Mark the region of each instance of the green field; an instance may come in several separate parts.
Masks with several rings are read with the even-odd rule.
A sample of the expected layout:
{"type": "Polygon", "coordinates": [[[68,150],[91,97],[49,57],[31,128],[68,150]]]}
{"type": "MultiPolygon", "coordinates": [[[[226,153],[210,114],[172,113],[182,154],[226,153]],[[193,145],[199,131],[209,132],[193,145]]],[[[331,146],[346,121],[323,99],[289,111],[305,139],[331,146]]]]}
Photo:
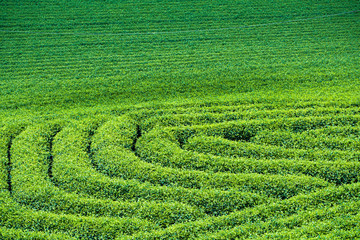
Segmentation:
{"type": "Polygon", "coordinates": [[[225,0],[157,1],[71,0],[0,0],[0,239],[360,239],[360,34],[360,2],[353,0],[275,0],[271,1],[225,0]]]}

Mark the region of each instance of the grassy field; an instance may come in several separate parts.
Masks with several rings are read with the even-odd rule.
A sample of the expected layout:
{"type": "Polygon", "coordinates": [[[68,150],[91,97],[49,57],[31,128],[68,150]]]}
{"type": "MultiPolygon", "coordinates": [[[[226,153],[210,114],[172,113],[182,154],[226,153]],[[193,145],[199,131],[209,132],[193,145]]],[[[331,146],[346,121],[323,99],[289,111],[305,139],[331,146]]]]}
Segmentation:
{"type": "Polygon", "coordinates": [[[134,1],[0,0],[0,239],[360,239],[360,96],[360,2],[352,0],[329,0],[250,1],[244,0],[134,1]]]}

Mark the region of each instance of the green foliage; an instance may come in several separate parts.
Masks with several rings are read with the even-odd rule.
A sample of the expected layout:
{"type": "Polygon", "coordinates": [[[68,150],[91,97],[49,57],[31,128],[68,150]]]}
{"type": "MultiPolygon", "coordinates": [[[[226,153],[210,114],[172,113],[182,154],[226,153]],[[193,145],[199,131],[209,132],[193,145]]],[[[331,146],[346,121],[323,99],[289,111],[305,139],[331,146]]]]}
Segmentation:
{"type": "MultiPolygon", "coordinates": [[[[260,224],[265,221],[271,221],[277,218],[284,218],[294,214],[303,213],[313,210],[317,206],[321,205],[322,209],[324,206],[329,207],[335,204],[340,204],[351,199],[355,201],[355,208],[359,203],[360,184],[358,184],[346,185],[339,187],[329,187],[310,194],[305,195],[301,194],[292,198],[279,202],[268,205],[262,205],[255,207],[232,213],[226,216],[217,217],[213,217],[186,224],[177,224],[163,230],[157,230],[147,233],[143,232],[132,236],[121,238],[119,239],[193,239],[205,233],[209,233],[223,230],[249,223],[260,224]]],[[[230,238],[232,233],[230,232],[230,238]]]]}
{"type": "MultiPolygon", "coordinates": [[[[155,185],[151,185],[139,183],[138,186],[130,185],[131,181],[128,181],[127,187],[127,191],[122,193],[123,197],[125,195],[129,198],[133,197],[142,198],[168,200],[174,200],[194,205],[200,208],[208,214],[215,215],[221,215],[227,213],[236,209],[240,209],[264,202],[266,198],[258,194],[239,192],[235,190],[224,191],[213,189],[187,189],[179,187],[174,187],[168,188],[163,186],[159,187],[155,185]],[[134,187],[138,187],[138,191],[133,190],[134,187]],[[146,187],[147,191],[143,188],[146,187]],[[146,195],[142,195],[144,192],[146,195]]],[[[135,134],[135,125],[128,124],[132,121],[127,117],[121,117],[114,121],[109,121],[99,128],[93,139],[92,149],[93,153],[93,160],[98,170],[112,177],[117,176],[117,177],[124,176],[124,166],[129,167],[125,159],[132,161],[140,161],[127,147],[130,140],[135,134]]]]}
{"type": "Polygon", "coordinates": [[[18,204],[5,193],[0,193],[0,213],[2,217],[0,220],[0,225],[9,228],[17,228],[26,230],[46,232],[62,232],[78,238],[113,239],[120,234],[131,234],[137,231],[148,231],[155,228],[153,225],[145,221],[134,218],[129,218],[117,219],[105,217],[90,217],[62,214],[51,213],[44,211],[34,211],[18,204]]]}
{"type": "MultiPolygon", "coordinates": [[[[245,191],[251,191],[263,193],[269,196],[281,198],[287,198],[302,191],[307,191],[321,187],[327,186],[327,183],[320,180],[303,176],[280,176],[272,175],[272,176],[253,174],[245,174],[213,173],[215,174],[206,173],[195,170],[179,170],[175,171],[173,168],[165,167],[159,167],[153,164],[140,162],[134,159],[126,163],[126,169],[121,171],[128,171],[122,174],[133,177],[137,176],[148,181],[160,181],[165,184],[177,184],[188,187],[199,188],[209,187],[224,188],[234,188],[245,191]]],[[[163,132],[154,130],[139,140],[137,146],[137,152],[139,156],[149,162],[158,162],[166,166],[181,168],[187,168],[188,164],[202,161],[201,156],[193,153],[182,150],[176,143],[175,136],[168,132],[163,132]]],[[[215,151],[219,152],[219,149],[211,148],[215,151]]]]}
{"type": "MultiPolygon", "coordinates": [[[[185,142],[191,136],[197,134],[211,136],[209,137],[198,137],[191,140],[192,145],[187,147],[190,149],[218,155],[237,157],[269,158],[312,159],[340,160],[355,161],[360,158],[360,153],[356,146],[354,151],[323,149],[304,149],[295,147],[295,149],[289,148],[285,148],[283,144],[274,142],[273,145],[266,145],[272,143],[263,139],[265,134],[268,140],[271,135],[266,132],[276,132],[282,130],[288,132],[284,134],[299,133],[319,128],[324,128],[336,126],[357,126],[359,122],[359,115],[341,115],[339,116],[310,117],[270,119],[247,121],[237,121],[233,122],[203,125],[183,128],[177,133],[180,137],[180,141],[185,142]],[[192,133],[188,136],[182,137],[184,131],[192,133]]],[[[306,139],[298,141],[306,145],[306,139]]],[[[278,140],[286,141],[285,137],[278,140]]]]}
{"type": "MultiPolygon", "coordinates": [[[[315,134],[330,138],[334,132],[343,134],[342,138],[354,144],[351,139],[356,139],[358,119],[357,115],[330,117],[325,114],[314,117],[297,115],[289,119],[275,111],[273,116],[266,119],[243,120],[229,121],[223,118],[217,123],[204,123],[204,118],[195,118],[187,124],[169,127],[156,124],[146,130],[141,129],[147,124],[148,116],[153,116],[152,121],[158,116],[160,122],[163,122],[161,116],[181,109],[175,108],[161,111],[141,111],[115,118],[103,115],[85,120],[68,122],[60,121],[30,126],[12,141],[5,133],[10,131],[2,130],[2,157],[6,163],[9,146],[11,150],[12,198],[7,197],[7,202],[15,200],[22,205],[30,207],[36,211],[28,210],[34,219],[43,218],[43,215],[35,215],[43,210],[52,212],[44,215],[49,219],[41,223],[45,226],[51,226],[46,222],[63,214],[74,221],[103,221],[94,232],[84,231],[77,227],[65,231],[62,225],[53,229],[30,227],[20,220],[15,220],[7,213],[8,205],[4,206],[2,215],[9,215],[7,228],[17,228],[22,229],[19,234],[30,234],[27,229],[35,230],[41,235],[43,231],[54,233],[65,232],[77,238],[83,236],[94,236],[103,238],[135,234],[135,238],[167,236],[179,235],[181,239],[194,236],[216,238],[227,237],[238,234],[238,222],[227,221],[243,211],[252,211],[251,207],[265,213],[271,205],[283,204],[309,191],[316,193],[324,192],[318,188],[328,189],[329,184],[320,178],[339,185],[358,181],[359,162],[332,159],[328,161],[289,160],[289,156],[285,158],[268,160],[252,155],[240,158],[230,158],[194,152],[209,149],[218,154],[227,154],[228,149],[222,145],[211,145],[216,141],[230,145],[253,144],[269,148],[273,147],[258,140],[263,136],[273,140],[271,133],[288,134],[292,136],[315,134]],[[155,230],[147,234],[128,228],[121,230],[110,227],[110,236],[104,233],[106,219],[113,221],[134,221],[151,228],[167,227],[163,230],[155,230]],[[186,229],[203,228],[202,221],[207,224],[203,231],[183,235],[183,230],[174,230],[191,223],[186,229]],[[224,221],[227,229],[210,227],[224,221]],[[267,196],[289,200],[277,201],[267,196]],[[267,136],[268,129],[274,129],[267,136]]],[[[287,219],[304,218],[302,211],[294,213],[285,208],[286,217],[280,218],[277,229],[266,227],[274,222],[260,218],[265,223],[242,226],[252,233],[259,232],[259,237],[292,235],[301,237],[302,231],[297,231],[292,228],[285,228],[287,219]]],[[[315,211],[332,217],[318,220],[319,229],[324,223],[333,224],[351,212],[349,207],[335,217],[330,207],[315,211]]],[[[352,190],[347,202],[355,201],[356,190],[352,190]]],[[[301,222],[302,228],[310,232],[307,222],[301,222]]],[[[323,234],[330,235],[334,233],[324,230],[323,234]]],[[[317,150],[320,156],[326,150],[317,150]]],[[[302,151],[294,146],[293,151],[302,151]]],[[[301,206],[301,201],[293,200],[301,206]]],[[[353,221],[347,221],[349,227],[353,221]]],[[[344,231],[344,235],[353,233],[344,231]]],[[[317,209],[315,202],[312,208],[317,209]]],[[[280,146],[284,150],[291,149],[280,146]]]]}
{"type": "Polygon", "coordinates": [[[295,148],[309,150],[313,149],[318,150],[336,150],[345,151],[349,154],[352,154],[349,152],[360,151],[360,143],[359,139],[344,137],[332,136],[330,137],[318,134],[315,134],[319,131],[313,131],[312,130],[299,133],[294,133],[286,131],[263,131],[258,134],[252,141],[255,143],[274,145],[283,147],[288,148],[295,148]]]}
{"type": "Polygon", "coordinates": [[[116,202],[108,200],[99,200],[92,198],[84,198],[80,197],[75,194],[70,194],[54,187],[50,181],[52,176],[49,176],[49,163],[44,163],[48,157],[45,154],[51,154],[48,149],[46,153],[40,150],[46,148],[47,142],[42,142],[50,139],[38,136],[48,136],[50,130],[47,126],[45,131],[38,128],[30,129],[20,136],[24,138],[32,138],[28,143],[19,137],[13,146],[16,150],[13,154],[14,165],[13,170],[13,188],[14,198],[18,201],[31,206],[36,209],[50,210],[56,212],[64,212],[78,214],[100,216],[127,217],[136,217],[148,219],[162,226],[168,225],[178,221],[186,221],[203,216],[197,209],[175,202],[171,203],[149,202],[116,202]]]}
{"type": "Polygon", "coordinates": [[[142,131],[148,131],[155,127],[175,127],[197,125],[221,123],[223,122],[241,120],[254,120],[277,119],[275,120],[283,119],[305,117],[324,117],[334,115],[341,113],[343,115],[359,115],[359,106],[353,107],[343,102],[341,104],[346,104],[346,108],[340,108],[336,105],[335,108],[331,102],[317,104],[314,98],[311,103],[307,103],[295,104],[287,103],[279,107],[274,104],[259,103],[255,104],[250,104],[244,103],[232,106],[227,106],[223,104],[220,106],[209,106],[211,107],[189,105],[186,109],[182,108],[172,108],[168,110],[163,109],[152,114],[153,115],[147,114],[143,119],[141,127],[142,131]]]}
{"type": "MultiPolygon", "coordinates": [[[[145,202],[141,201],[135,202],[126,202],[129,199],[123,195],[128,191],[129,183],[121,179],[112,179],[98,173],[92,168],[91,161],[89,157],[90,137],[88,129],[91,129],[91,132],[95,131],[97,124],[83,122],[85,123],[77,123],[74,126],[65,128],[56,136],[53,149],[54,158],[53,167],[54,182],[58,186],[74,193],[83,193],[101,198],[107,198],[115,200],[124,200],[118,203],[117,209],[112,210],[119,215],[133,216],[150,220],[162,226],[166,226],[173,223],[194,220],[205,215],[196,208],[182,203],[174,202],[145,202]]],[[[120,139],[114,138],[117,145],[121,142],[127,145],[126,141],[120,139]]],[[[101,133],[106,135],[106,130],[101,133]]],[[[105,203],[105,209],[109,208],[105,203]]],[[[95,145],[99,147],[101,143],[95,145]]],[[[94,206],[94,210],[98,209],[94,206]]]]}
{"type": "Polygon", "coordinates": [[[239,0],[155,1],[48,1],[13,0],[0,2],[1,49],[0,78],[0,239],[306,239],[359,239],[360,230],[358,209],[360,205],[360,100],[359,15],[360,3],[356,1],[324,0],[255,1],[239,0]]]}
{"type": "Polygon", "coordinates": [[[1,129],[0,130],[0,191],[7,190],[8,188],[8,183],[7,185],[8,177],[8,171],[7,171],[9,166],[7,165],[9,164],[7,154],[8,156],[8,152],[9,138],[7,135],[8,135],[5,131],[7,130],[1,129]]]}
{"type": "Polygon", "coordinates": [[[9,190],[10,186],[9,185],[11,182],[11,173],[10,175],[11,167],[11,161],[9,158],[11,154],[10,149],[11,151],[11,146],[13,138],[17,135],[24,129],[24,125],[8,125],[8,126],[1,128],[0,129],[0,192],[4,190],[9,190]]]}
{"type": "MultiPolygon", "coordinates": [[[[203,136],[197,136],[189,138],[183,147],[185,150],[181,149],[174,138],[170,141],[170,137],[166,138],[159,138],[162,134],[161,131],[153,131],[144,138],[140,138],[137,147],[137,153],[146,160],[152,162],[159,162],[163,165],[185,169],[192,169],[210,172],[252,173],[285,175],[292,174],[302,174],[322,178],[330,182],[338,184],[345,184],[359,181],[360,177],[359,173],[360,169],[360,162],[351,162],[340,160],[334,162],[324,161],[324,159],[315,161],[301,160],[290,160],[285,158],[273,159],[258,158],[250,154],[246,156],[246,152],[236,151],[240,153],[242,158],[234,158],[215,156],[219,154],[223,155],[227,155],[226,148],[219,144],[213,146],[214,140],[234,144],[234,142],[218,138],[203,136]],[[200,152],[212,153],[216,155],[198,153],[200,152]],[[143,141],[148,141],[144,147],[143,141]],[[194,150],[199,152],[192,152],[194,150]]],[[[298,179],[294,176],[289,175],[292,179],[298,179]]]]}
{"type": "Polygon", "coordinates": [[[247,223],[229,230],[222,230],[215,233],[199,237],[199,239],[233,239],[248,238],[251,236],[252,239],[287,239],[316,238],[320,235],[328,235],[334,235],[336,233],[343,238],[347,235],[356,238],[359,236],[359,225],[360,215],[357,210],[360,205],[360,200],[356,201],[346,201],[335,206],[326,206],[323,208],[310,211],[301,211],[291,216],[278,219],[275,218],[264,222],[247,223]],[[342,230],[342,234],[338,233],[338,232],[342,230]]]}
{"type": "Polygon", "coordinates": [[[59,1],[54,5],[50,0],[35,4],[29,1],[0,2],[2,10],[2,47],[0,53],[3,60],[1,66],[0,105],[3,110],[13,112],[18,108],[52,112],[55,107],[67,110],[69,106],[76,107],[150,101],[178,100],[184,98],[221,97],[225,94],[240,95],[256,91],[272,92],[268,96],[289,88],[302,95],[307,89],[334,88],[349,90],[359,90],[358,81],[359,76],[358,55],[359,44],[357,32],[359,26],[357,12],[350,12],[360,8],[358,1],[323,0],[255,2],[230,0],[224,1],[171,2],[160,0],[155,8],[152,1],[133,2],[113,1],[72,2],[59,1]],[[337,15],[346,12],[352,13],[337,15]]]}
{"type": "Polygon", "coordinates": [[[69,235],[57,233],[58,234],[50,234],[45,232],[37,231],[28,231],[20,229],[14,228],[10,228],[0,227],[0,235],[1,239],[8,240],[28,239],[47,240],[55,240],[60,239],[58,240],[77,239],[73,237],[71,237],[69,235]]]}

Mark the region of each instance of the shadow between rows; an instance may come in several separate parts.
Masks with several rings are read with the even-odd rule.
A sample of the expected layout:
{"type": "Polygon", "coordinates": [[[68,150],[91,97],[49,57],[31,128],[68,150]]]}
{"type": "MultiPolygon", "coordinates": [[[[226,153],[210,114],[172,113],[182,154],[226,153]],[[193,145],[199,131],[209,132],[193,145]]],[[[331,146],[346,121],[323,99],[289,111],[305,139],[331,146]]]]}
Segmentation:
{"type": "Polygon", "coordinates": [[[18,126],[15,131],[11,134],[10,135],[7,144],[7,151],[6,155],[7,159],[6,167],[7,175],[7,182],[8,190],[10,193],[11,196],[12,194],[12,177],[11,173],[12,169],[12,163],[11,159],[12,159],[11,155],[11,151],[14,139],[24,131],[26,127],[25,125],[21,126],[18,126]]]}
{"type": "Polygon", "coordinates": [[[7,161],[8,159],[7,166],[7,179],[8,189],[10,193],[11,195],[12,193],[12,189],[11,172],[12,167],[11,160],[11,149],[13,140],[15,137],[11,135],[7,146],[7,161]]]}
{"type": "Polygon", "coordinates": [[[61,130],[61,127],[60,129],[56,129],[56,131],[51,135],[49,139],[49,143],[48,148],[49,146],[48,152],[49,150],[48,161],[48,175],[51,181],[54,183],[53,178],[53,170],[52,172],[53,166],[53,153],[52,155],[53,143],[54,139],[56,136],[61,130]]]}

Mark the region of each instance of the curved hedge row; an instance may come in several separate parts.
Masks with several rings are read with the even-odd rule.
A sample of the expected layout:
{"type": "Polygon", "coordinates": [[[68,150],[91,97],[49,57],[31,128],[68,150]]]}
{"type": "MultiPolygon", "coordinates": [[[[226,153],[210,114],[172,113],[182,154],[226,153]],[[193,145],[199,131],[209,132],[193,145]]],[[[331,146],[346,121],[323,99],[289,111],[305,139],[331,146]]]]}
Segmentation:
{"type": "Polygon", "coordinates": [[[309,136],[316,136],[320,135],[328,137],[336,137],[353,139],[357,139],[360,134],[360,126],[336,126],[332,127],[329,127],[321,129],[315,129],[308,132],[309,136]]]}
{"type": "MultiPolygon", "coordinates": [[[[136,231],[153,229],[157,227],[145,221],[133,218],[127,218],[89,217],[66,214],[60,214],[57,212],[37,211],[42,208],[41,203],[47,203],[50,205],[42,207],[51,211],[51,207],[61,203],[64,198],[60,194],[60,199],[52,198],[50,193],[52,189],[50,184],[44,184],[38,168],[42,168],[47,170],[43,163],[47,161],[46,147],[42,145],[49,135],[45,134],[55,130],[57,126],[52,128],[45,127],[46,131],[38,126],[36,127],[30,127],[25,131],[16,137],[11,148],[12,172],[12,194],[6,189],[0,190],[0,226],[2,226],[1,233],[6,238],[14,238],[22,236],[48,239],[47,234],[53,231],[56,235],[50,235],[49,239],[55,239],[60,236],[66,238],[66,236],[61,233],[65,233],[75,237],[114,239],[117,235],[125,233],[130,234],[136,231]],[[34,210],[21,206],[23,204],[31,206],[34,210]],[[43,164],[37,164],[31,160],[38,161],[43,164]],[[35,231],[38,233],[29,233],[27,230],[35,231]],[[14,199],[20,200],[20,206],[14,199]],[[22,173],[21,169],[27,171],[22,173]],[[22,151],[24,155],[18,153],[22,151]],[[24,196],[27,194],[31,196],[24,196]]],[[[7,179],[1,178],[1,185],[7,185],[7,179]]],[[[1,159],[6,159],[7,157],[4,151],[1,151],[1,159]]],[[[67,206],[66,211],[73,211],[72,206],[67,206]]],[[[11,142],[1,141],[7,145],[11,142]]],[[[86,213],[86,211],[81,211],[77,213],[86,213]]],[[[74,202],[80,198],[71,200],[74,202]]],[[[99,212],[100,206],[96,206],[99,212]]],[[[22,129],[15,131],[18,133],[22,129]]],[[[2,171],[4,166],[0,166],[2,171]]]]}
{"type": "MultiPolygon", "coordinates": [[[[238,158],[217,156],[219,153],[223,153],[228,148],[212,148],[212,141],[218,141],[221,143],[236,145],[237,143],[226,139],[206,136],[196,136],[189,138],[181,150],[173,131],[169,130],[154,130],[139,139],[136,149],[136,153],[142,158],[149,162],[158,163],[166,166],[187,169],[192,169],[210,172],[250,173],[269,174],[285,175],[292,174],[302,174],[324,179],[332,183],[339,184],[345,184],[360,181],[360,162],[348,161],[341,160],[335,161],[331,161],[319,160],[315,161],[303,160],[290,160],[285,158],[275,159],[271,159],[255,158],[251,156],[238,158]]],[[[238,154],[247,155],[243,151],[238,154]]]]}
{"type": "Polygon", "coordinates": [[[243,157],[259,159],[277,159],[279,158],[293,160],[305,160],[316,161],[320,160],[331,161],[360,161],[360,151],[333,150],[329,149],[324,150],[312,149],[307,150],[303,149],[289,148],[278,146],[239,141],[235,142],[221,137],[205,136],[198,136],[190,139],[184,147],[184,148],[188,150],[211,154],[221,156],[231,157],[235,158],[239,157],[243,157]]]}
{"type": "Polygon", "coordinates": [[[201,111],[197,107],[196,111],[190,109],[182,110],[174,109],[171,111],[153,113],[152,115],[144,117],[142,114],[143,121],[141,121],[141,127],[144,132],[146,132],[156,127],[173,127],[220,123],[224,122],[240,120],[251,120],[299,118],[300,117],[322,117],[330,115],[358,115],[360,112],[358,107],[353,107],[341,108],[337,106],[331,107],[318,106],[315,108],[299,108],[295,109],[286,107],[279,109],[271,105],[254,105],[256,104],[247,106],[222,108],[218,109],[211,108],[209,109],[205,109],[201,111]]]}
{"type": "Polygon", "coordinates": [[[307,150],[317,149],[324,150],[336,150],[340,152],[344,152],[347,154],[351,154],[351,152],[360,152],[360,139],[345,137],[320,135],[318,130],[317,133],[319,134],[311,133],[311,131],[307,131],[300,133],[294,133],[287,131],[266,131],[266,130],[258,133],[251,141],[258,144],[262,144],[273,145],[282,147],[287,148],[293,148],[307,150]]]}
{"type": "Polygon", "coordinates": [[[48,240],[75,240],[76,238],[65,234],[59,233],[50,233],[38,231],[28,231],[16,228],[10,228],[0,227],[0,238],[4,240],[12,240],[27,239],[48,240]]]}
{"type": "Polygon", "coordinates": [[[6,130],[3,128],[1,129],[0,130],[0,191],[8,190],[9,189],[8,182],[8,170],[9,166],[8,153],[8,149],[10,141],[9,135],[6,130]]]}
{"type": "Polygon", "coordinates": [[[338,187],[329,187],[310,194],[300,194],[292,198],[270,204],[262,205],[232,213],[226,216],[216,217],[211,217],[190,223],[176,224],[165,229],[148,232],[142,232],[130,236],[118,238],[119,239],[142,239],[147,240],[154,239],[194,239],[204,234],[210,234],[219,231],[228,229],[251,222],[260,224],[265,221],[272,221],[273,219],[280,218],[290,217],[295,214],[310,211],[312,211],[317,208],[321,209],[326,206],[330,207],[334,205],[343,203],[345,201],[354,201],[357,207],[360,199],[360,183],[345,185],[338,187]]]}
{"type": "Polygon", "coordinates": [[[310,211],[301,211],[290,216],[278,219],[277,218],[262,222],[246,223],[232,229],[222,230],[213,234],[206,234],[203,236],[199,236],[199,239],[221,239],[225,240],[230,239],[238,239],[251,237],[251,239],[291,239],[312,238],[316,238],[320,235],[331,234],[340,229],[346,229],[347,234],[354,236],[360,236],[359,227],[360,229],[360,215],[358,212],[360,205],[360,201],[356,200],[357,201],[346,201],[333,206],[328,206],[310,211]]]}
{"type": "Polygon", "coordinates": [[[26,127],[22,125],[9,125],[4,127],[0,128],[0,191],[7,190],[11,190],[11,173],[10,175],[11,167],[11,160],[9,159],[11,154],[11,147],[13,139],[26,127]]]}
{"type": "MultiPolygon", "coordinates": [[[[216,160],[210,157],[188,151],[182,150],[176,140],[176,136],[169,131],[156,130],[156,129],[140,138],[137,144],[136,151],[141,158],[151,163],[159,163],[165,166],[192,169],[207,170],[211,170],[211,162],[216,160]]],[[[201,172],[202,176],[210,175],[212,179],[216,180],[216,184],[220,184],[223,178],[231,179],[235,180],[241,178],[244,183],[257,188],[252,189],[248,190],[261,191],[269,195],[282,198],[291,196],[291,194],[296,194],[295,192],[291,193],[295,188],[299,191],[306,191],[327,185],[322,180],[300,176],[287,176],[247,174],[240,174],[236,171],[237,167],[236,165],[230,166],[231,164],[225,163],[226,167],[235,167],[233,171],[239,174],[233,175],[224,173],[206,173],[201,172]],[[283,196],[281,192],[287,192],[283,196]]],[[[141,169],[145,166],[151,166],[147,163],[142,163],[141,169]]],[[[221,168],[221,163],[217,162],[215,164],[221,168]]],[[[180,170],[185,173],[190,170],[180,170]]],[[[207,181],[204,177],[202,181],[203,182],[207,181]]],[[[223,149],[215,149],[219,152],[223,149]]],[[[231,186],[231,182],[226,185],[231,186]]],[[[170,168],[163,167],[163,169],[168,169],[170,168]]],[[[160,172],[157,176],[161,176],[160,172]]],[[[134,163],[136,160],[132,160],[134,163]]]]}
{"type": "MultiPolygon", "coordinates": [[[[245,192],[241,192],[234,190],[225,191],[214,189],[190,189],[179,187],[171,187],[152,185],[146,183],[142,183],[138,186],[139,190],[135,192],[134,185],[128,185],[128,191],[123,194],[130,198],[135,197],[160,200],[167,201],[172,200],[183,202],[198,207],[208,214],[217,215],[221,215],[236,210],[262,203],[271,200],[263,195],[245,192]]],[[[130,163],[134,161],[139,163],[139,159],[130,150],[135,142],[136,128],[132,120],[125,116],[106,123],[98,129],[93,138],[92,147],[92,151],[93,161],[98,170],[112,177],[124,177],[124,168],[128,168],[130,163]]],[[[139,166],[141,169],[142,162],[139,166]]],[[[133,183],[130,179],[129,183],[133,183]]]]}
{"type": "Polygon", "coordinates": [[[276,109],[271,104],[258,106],[268,110],[258,113],[250,106],[244,106],[248,113],[232,112],[233,106],[228,106],[226,113],[211,113],[222,109],[214,106],[204,109],[174,108],[134,112],[118,117],[102,115],[90,119],[34,124],[18,135],[22,128],[3,127],[0,132],[0,184],[2,188],[0,214],[0,234],[7,238],[70,239],[74,238],[115,239],[225,239],[252,236],[261,239],[312,236],[320,231],[323,236],[357,236],[353,230],[347,231],[343,229],[358,227],[356,210],[359,206],[359,178],[360,162],[356,161],[357,152],[344,149],[347,145],[356,148],[359,115],[340,115],[356,112],[356,108],[342,109],[328,109],[331,113],[339,111],[339,116],[327,116],[326,108],[317,111],[301,107],[288,112],[293,118],[286,117],[286,111],[276,109]],[[313,150],[299,149],[306,139],[313,150]],[[290,139],[285,146],[273,141],[280,141],[286,137],[290,139]],[[326,148],[337,143],[341,144],[337,150],[326,148]],[[337,231],[336,226],[341,220],[346,222],[337,231]],[[330,231],[324,228],[324,223],[335,228],[330,231]],[[173,123],[169,117],[172,113],[175,117],[173,123]],[[323,137],[320,142],[311,138],[323,137]],[[259,146],[254,151],[250,146],[259,146]]]}
{"type": "Polygon", "coordinates": [[[0,0],[0,62],[0,239],[89,239],[94,240],[117,239],[312,239],[360,239],[360,148],[360,60],[360,23],[359,19],[360,1],[348,0],[274,0],[270,1],[204,0],[189,1],[149,0],[118,1],[114,0],[73,1],[67,0],[0,0]]]}
{"type": "Polygon", "coordinates": [[[78,238],[82,238],[89,239],[93,238],[98,239],[114,239],[116,236],[124,234],[132,234],[139,231],[148,231],[157,228],[148,222],[134,218],[121,218],[123,219],[104,217],[100,217],[80,216],[68,214],[61,214],[29,209],[16,203],[7,193],[0,193],[0,215],[2,216],[0,219],[0,226],[7,228],[14,228],[29,231],[33,231],[57,233],[63,233],[78,238]]]}
{"type": "MultiPolygon", "coordinates": [[[[272,197],[285,198],[292,196],[298,193],[316,189],[320,187],[324,187],[328,185],[325,181],[312,178],[293,176],[295,177],[274,176],[270,176],[254,174],[244,174],[214,173],[209,173],[193,170],[186,170],[159,166],[154,164],[141,161],[128,150],[116,150],[117,154],[112,154],[115,148],[111,146],[101,153],[100,158],[105,159],[116,158],[113,162],[117,162],[117,169],[123,178],[130,179],[134,178],[143,181],[147,181],[151,183],[169,186],[180,186],[190,188],[213,188],[228,189],[232,188],[244,191],[251,191],[265,194],[272,197]]],[[[149,155],[158,153],[166,155],[168,153],[172,154],[171,147],[167,146],[159,151],[158,147],[152,146],[158,143],[158,138],[153,145],[147,147],[147,143],[145,139],[148,134],[137,141],[136,148],[138,149],[143,146],[150,152],[139,156],[144,158],[145,154],[149,155]]],[[[157,154],[154,158],[161,160],[157,154]]]]}
{"type": "MultiPolygon", "coordinates": [[[[73,193],[68,193],[53,186],[50,180],[59,185],[58,177],[58,167],[59,161],[66,158],[66,152],[61,153],[57,152],[54,156],[54,161],[52,165],[52,173],[55,177],[50,179],[44,169],[40,172],[41,167],[38,163],[31,177],[32,182],[37,182],[36,187],[25,186],[23,182],[21,187],[27,187],[18,193],[16,190],[14,197],[19,201],[29,204],[38,209],[43,209],[60,212],[76,213],[84,215],[122,217],[136,217],[142,219],[146,219],[155,223],[161,226],[166,226],[178,222],[188,221],[203,216],[204,214],[192,207],[179,203],[173,202],[169,203],[161,202],[146,202],[142,201],[132,202],[127,200],[121,201],[113,201],[109,199],[97,199],[92,196],[82,196],[75,193],[81,193],[82,189],[78,189],[73,193]],[[48,179],[49,180],[40,182],[36,177],[48,179]],[[62,155],[60,159],[57,155],[62,155]],[[42,190],[44,187],[46,191],[42,190]],[[35,172],[37,176],[34,176],[35,172]]],[[[36,158],[32,161],[41,161],[41,156],[37,155],[35,150],[28,158],[27,163],[32,158],[36,158]]],[[[15,155],[14,158],[24,159],[24,155],[15,155]]],[[[28,174],[25,166],[26,169],[22,169],[23,175],[28,174]]],[[[59,132],[59,135],[68,130],[64,129],[59,132]]],[[[18,165],[26,166],[23,162],[18,165]]],[[[32,140],[33,145],[38,142],[32,140]]],[[[22,145],[30,149],[31,146],[22,145]]],[[[58,147],[54,142],[54,148],[58,147]]],[[[67,168],[73,167],[68,164],[67,168]]],[[[25,179],[20,175],[21,180],[25,179]]],[[[69,163],[64,160],[65,164],[69,163]]],[[[32,134],[36,135],[36,132],[32,134]]],[[[77,153],[75,151],[71,153],[77,153]]]]}

